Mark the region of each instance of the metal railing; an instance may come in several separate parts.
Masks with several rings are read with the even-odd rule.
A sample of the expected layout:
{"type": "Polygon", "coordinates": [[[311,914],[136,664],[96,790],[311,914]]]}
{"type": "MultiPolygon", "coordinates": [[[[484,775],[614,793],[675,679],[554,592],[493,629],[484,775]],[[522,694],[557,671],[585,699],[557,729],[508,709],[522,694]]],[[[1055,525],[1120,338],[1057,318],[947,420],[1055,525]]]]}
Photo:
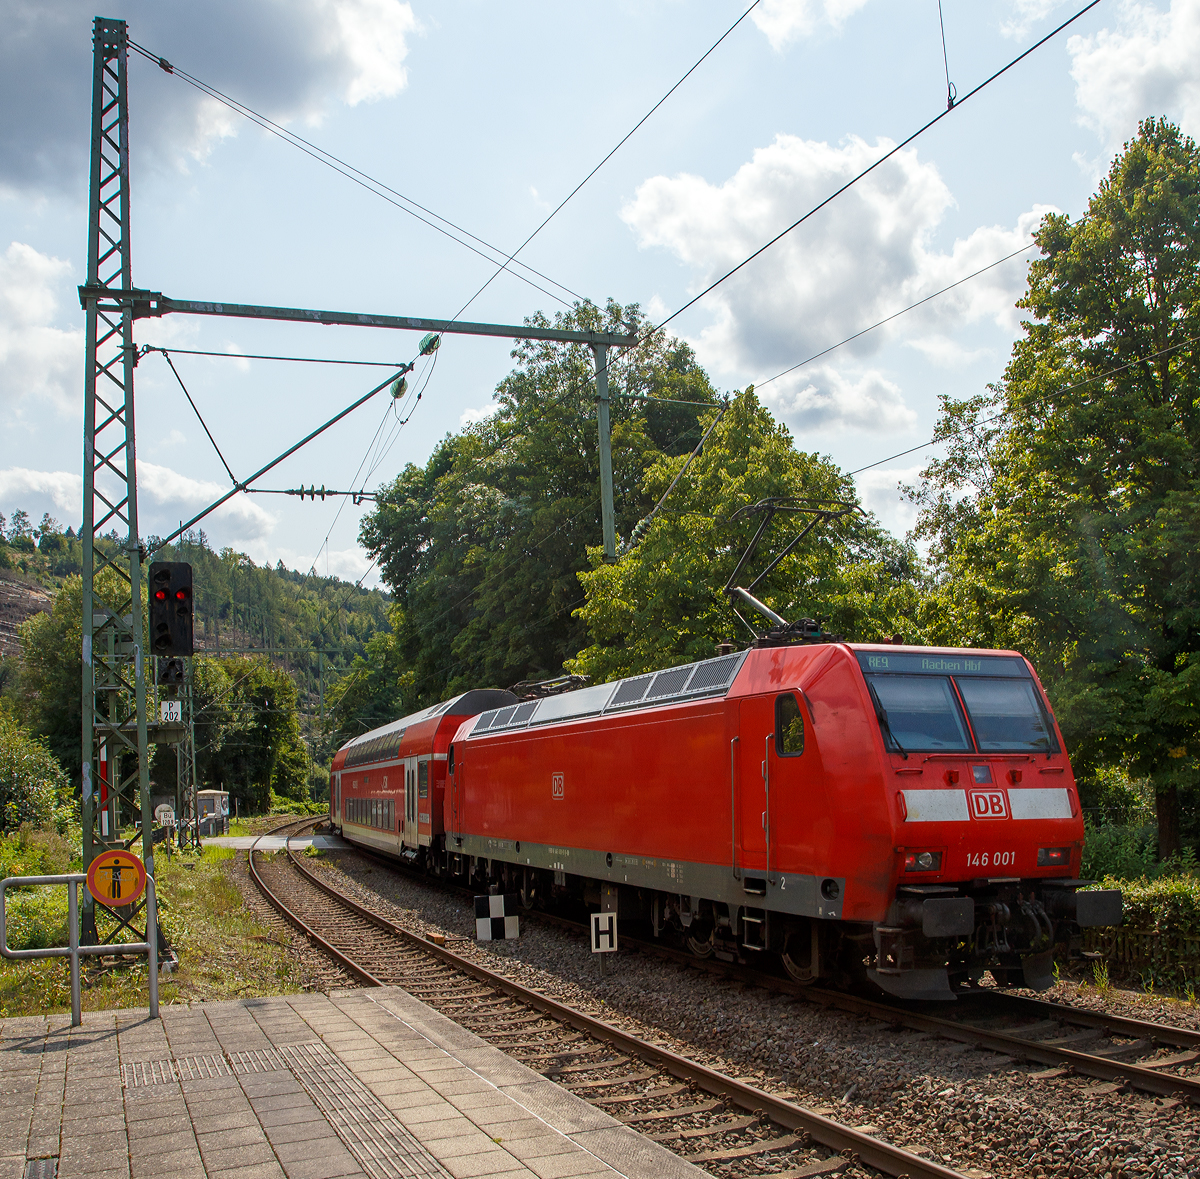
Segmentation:
{"type": "Polygon", "coordinates": [[[159,1018],[158,990],[157,913],[155,883],[151,876],[146,878],[146,942],[83,945],[79,943],[79,907],[78,886],[86,883],[86,874],[65,874],[60,875],[9,877],[0,882],[0,955],[13,960],[61,957],[70,958],[72,1026],[81,1026],[81,990],[79,960],[83,955],[104,956],[145,953],[148,957],[149,979],[149,1010],[151,1018],[159,1018]],[[9,948],[7,941],[7,892],[9,888],[64,884],[68,890],[68,946],[17,950],[9,948]]]}

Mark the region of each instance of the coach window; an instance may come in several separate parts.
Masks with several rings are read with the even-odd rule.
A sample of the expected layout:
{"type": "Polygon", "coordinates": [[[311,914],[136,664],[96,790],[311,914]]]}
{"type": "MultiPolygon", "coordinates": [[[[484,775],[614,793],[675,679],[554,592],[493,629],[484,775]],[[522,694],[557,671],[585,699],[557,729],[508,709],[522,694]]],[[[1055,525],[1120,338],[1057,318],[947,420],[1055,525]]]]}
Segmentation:
{"type": "Polygon", "coordinates": [[[418,798],[423,799],[428,798],[428,773],[429,767],[428,762],[423,761],[418,763],[418,798]]]}
{"type": "Polygon", "coordinates": [[[790,692],[776,697],[775,714],[775,725],[776,751],[778,756],[797,756],[804,752],[804,725],[803,716],[796,696],[790,692]]]}

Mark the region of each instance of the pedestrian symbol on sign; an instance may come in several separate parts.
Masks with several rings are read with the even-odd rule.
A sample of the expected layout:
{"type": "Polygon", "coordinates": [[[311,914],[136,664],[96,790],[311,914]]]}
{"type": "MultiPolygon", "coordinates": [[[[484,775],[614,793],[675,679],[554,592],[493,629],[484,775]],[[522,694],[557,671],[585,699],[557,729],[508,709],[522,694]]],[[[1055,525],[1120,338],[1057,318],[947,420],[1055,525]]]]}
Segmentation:
{"type": "Polygon", "coordinates": [[[105,850],[93,860],[87,872],[87,888],[95,900],[109,907],[121,907],[132,903],[140,897],[146,886],[147,874],[142,860],[125,849],[105,850]]]}

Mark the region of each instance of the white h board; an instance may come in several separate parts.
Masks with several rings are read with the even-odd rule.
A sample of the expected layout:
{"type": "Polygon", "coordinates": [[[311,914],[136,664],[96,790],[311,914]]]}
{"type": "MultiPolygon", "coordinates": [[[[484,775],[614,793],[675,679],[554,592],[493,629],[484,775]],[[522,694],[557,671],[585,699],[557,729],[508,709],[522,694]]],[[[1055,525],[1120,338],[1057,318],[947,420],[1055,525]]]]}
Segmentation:
{"type": "Polygon", "coordinates": [[[615,952],[617,948],[617,916],[615,912],[591,913],[590,927],[591,931],[591,949],[593,953],[602,953],[615,952]]]}

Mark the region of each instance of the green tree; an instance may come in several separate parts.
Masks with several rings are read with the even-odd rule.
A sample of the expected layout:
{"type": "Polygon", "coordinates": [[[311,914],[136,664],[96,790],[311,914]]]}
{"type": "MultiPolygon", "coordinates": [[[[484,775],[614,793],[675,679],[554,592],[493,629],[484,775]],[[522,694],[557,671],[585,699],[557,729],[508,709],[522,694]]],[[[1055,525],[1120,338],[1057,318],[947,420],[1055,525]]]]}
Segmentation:
{"type": "MultiPolygon", "coordinates": [[[[769,497],[856,503],[852,482],[832,462],[797,450],[790,435],[748,390],[738,395],[643,536],[616,564],[606,564],[599,549],[590,550],[591,568],[580,576],[588,599],[577,613],[587,626],[591,644],[566,666],[601,681],[713,656],[715,641],[752,637],[731,609],[722,589],[757,530],[759,518],[735,515],[738,509],[769,497]]],[[[858,640],[876,640],[900,631],[915,639],[917,603],[913,552],[886,534],[875,521],[856,511],[811,532],[755,593],[785,618],[818,617],[825,628],[858,640]]],[[[780,514],[764,536],[747,583],[797,534],[804,518],[780,514]]],[[[657,502],[684,465],[685,458],[662,455],[645,474],[644,499],[657,502]]],[[[756,616],[748,621],[758,627],[766,624],[756,616]]],[[[717,411],[707,412],[706,426],[717,411]]]]}
{"type": "Polygon", "coordinates": [[[1048,215],[1035,236],[1042,255],[1031,264],[1028,292],[1019,305],[1031,313],[1001,383],[981,399],[944,404],[940,431],[956,440],[945,460],[930,465],[915,496],[923,508],[918,531],[930,538],[938,588],[929,601],[927,625],[942,640],[1022,648],[1032,657],[1047,683],[1073,757],[1085,775],[1119,764],[1154,784],[1161,858],[1178,851],[1182,833],[1197,834],[1197,788],[1200,782],[1200,413],[1195,347],[1200,335],[1200,152],[1166,120],[1146,120],[1113,165],[1081,219],[1048,215]]]}
{"type": "MultiPolygon", "coordinates": [[[[57,592],[51,612],[35,614],[20,626],[22,663],[19,685],[22,717],[33,731],[46,739],[50,749],[75,783],[81,776],[82,682],[82,578],[73,576],[66,579],[57,592]]],[[[119,584],[112,570],[103,570],[98,579],[101,595],[118,601],[119,584]]]]}
{"type": "MultiPolygon", "coordinates": [[[[586,640],[584,625],[572,612],[583,601],[577,575],[587,568],[586,546],[600,538],[599,467],[593,356],[586,347],[526,341],[515,347],[516,368],[496,389],[497,413],[444,440],[422,469],[411,465],[382,490],[375,510],[363,519],[360,542],[376,557],[401,609],[393,615],[395,665],[413,672],[404,707],[431,702],[472,686],[504,686],[521,679],[555,675],[586,640]]],[[[618,533],[627,533],[648,508],[643,474],[660,456],[687,453],[699,437],[699,413],[717,397],[689,347],[660,333],[629,354],[613,354],[610,372],[614,482],[618,533]]],[[[610,302],[604,310],[585,303],[556,319],[555,327],[611,331],[645,323],[637,309],[610,302]]],[[[381,684],[384,703],[394,700],[395,684],[381,684]]],[[[529,322],[549,326],[540,315],[529,322]]]]}
{"type": "MultiPolygon", "coordinates": [[[[260,813],[267,811],[272,793],[299,801],[307,797],[311,760],[301,732],[296,686],[287,673],[262,656],[196,659],[194,702],[196,729],[197,778],[199,787],[228,790],[243,812],[260,813]]],[[[163,778],[174,778],[168,769],[163,778]]]]}
{"type": "Polygon", "coordinates": [[[331,689],[327,698],[326,746],[335,750],[357,735],[402,716],[416,708],[415,675],[406,665],[400,639],[404,629],[402,611],[394,604],[388,613],[393,629],[379,631],[367,641],[365,656],[356,656],[347,672],[331,689]]]}
{"type": "Polygon", "coordinates": [[[42,828],[53,822],[66,821],[69,812],[71,795],[69,779],[45,742],[37,739],[21,726],[16,716],[6,708],[0,708],[0,833],[15,831],[24,822],[42,828]]]}

